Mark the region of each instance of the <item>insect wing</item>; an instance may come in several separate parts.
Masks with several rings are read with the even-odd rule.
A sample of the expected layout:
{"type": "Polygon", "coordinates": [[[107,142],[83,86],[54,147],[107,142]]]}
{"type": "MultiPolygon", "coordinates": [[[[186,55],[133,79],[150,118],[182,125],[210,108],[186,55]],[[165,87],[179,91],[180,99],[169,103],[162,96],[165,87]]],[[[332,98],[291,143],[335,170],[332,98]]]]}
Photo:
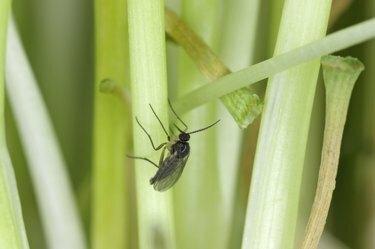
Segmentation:
{"type": "Polygon", "coordinates": [[[150,179],[150,183],[153,184],[154,189],[158,191],[164,191],[168,189],[174,185],[177,181],[181,175],[188,159],[189,155],[189,154],[182,158],[178,158],[176,154],[169,155],[171,156],[166,157],[161,166],[154,177],[150,179]]]}

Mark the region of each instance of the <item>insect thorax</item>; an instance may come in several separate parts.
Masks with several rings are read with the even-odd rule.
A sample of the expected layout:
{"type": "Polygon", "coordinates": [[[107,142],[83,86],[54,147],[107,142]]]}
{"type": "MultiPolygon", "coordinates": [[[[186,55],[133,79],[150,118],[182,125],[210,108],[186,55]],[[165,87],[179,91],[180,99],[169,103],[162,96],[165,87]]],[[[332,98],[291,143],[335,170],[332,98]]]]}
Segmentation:
{"type": "Polygon", "coordinates": [[[171,154],[177,153],[177,157],[180,158],[182,158],[188,155],[190,151],[190,147],[189,143],[180,141],[177,141],[176,143],[172,145],[171,150],[171,154]]]}

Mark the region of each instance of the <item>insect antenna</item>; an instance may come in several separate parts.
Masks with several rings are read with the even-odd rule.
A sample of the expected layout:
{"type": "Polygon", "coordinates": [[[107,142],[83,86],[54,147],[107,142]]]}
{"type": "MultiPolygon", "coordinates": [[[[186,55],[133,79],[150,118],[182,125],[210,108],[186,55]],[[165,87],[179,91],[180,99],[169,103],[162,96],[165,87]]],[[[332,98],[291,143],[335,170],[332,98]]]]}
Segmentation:
{"type": "Polygon", "coordinates": [[[173,124],[177,129],[180,133],[184,133],[184,131],[179,128],[176,124],[173,124]]]}
{"type": "Polygon", "coordinates": [[[201,129],[196,130],[188,133],[186,134],[191,134],[199,132],[207,129],[215,125],[219,122],[220,122],[220,119],[218,120],[214,123],[208,126],[201,129]]]}
{"type": "MultiPolygon", "coordinates": [[[[168,98],[168,103],[171,110],[178,120],[184,125],[185,129],[185,131],[186,131],[188,127],[187,126],[183,120],[178,116],[173,107],[170,100],[168,98]]],[[[177,129],[181,132],[181,131],[178,127],[177,129]]]]}
{"type": "Polygon", "coordinates": [[[169,137],[170,137],[168,133],[163,124],[157,115],[155,111],[151,105],[150,103],[149,105],[153,113],[159,122],[168,138],[169,141],[169,137]]]}

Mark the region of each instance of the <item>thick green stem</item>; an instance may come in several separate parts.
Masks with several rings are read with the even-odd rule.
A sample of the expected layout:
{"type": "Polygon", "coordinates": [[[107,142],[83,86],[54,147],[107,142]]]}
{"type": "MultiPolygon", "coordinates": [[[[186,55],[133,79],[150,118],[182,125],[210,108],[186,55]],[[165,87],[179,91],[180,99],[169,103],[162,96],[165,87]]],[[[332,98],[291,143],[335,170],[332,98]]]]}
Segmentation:
{"type": "MultiPolygon", "coordinates": [[[[128,0],[129,32],[130,63],[131,75],[132,99],[132,106],[134,114],[149,133],[157,145],[166,142],[166,136],[156,118],[148,107],[150,103],[167,129],[168,127],[167,90],[166,57],[164,22],[164,0],[158,0],[153,1],[145,0],[128,0]]],[[[149,163],[141,160],[135,160],[138,209],[139,248],[143,249],[154,248],[175,248],[174,231],[174,225],[172,201],[172,190],[161,193],[155,191],[149,183],[149,179],[155,174],[156,168],[149,163]]],[[[134,154],[138,156],[147,156],[151,155],[150,159],[157,163],[159,159],[155,153],[152,154],[152,148],[146,135],[140,128],[136,122],[134,122],[134,154]]]]}
{"type": "MultiPolygon", "coordinates": [[[[278,74],[269,80],[266,93],[265,106],[262,119],[250,191],[242,248],[293,248],[295,236],[300,187],[312,106],[320,63],[318,59],[307,63],[303,64],[278,74]]],[[[311,1],[307,0],[286,0],[283,11],[276,47],[275,54],[281,54],[300,46],[321,38],[325,35],[330,9],[331,2],[324,0],[311,1]]]]}
{"type": "MultiPolygon", "coordinates": [[[[223,239],[224,239],[222,225],[223,218],[221,200],[221,191],[219,181],[219,175],[217,163],[217,154],[214,127],[206,131],[192,135],[191,143],[191,153],[180,183],[176,187],[174,196],[175,201],[177,248],[183,249],[194,248],[198,249],[209,248],[221,248],[224,246],[223,239]]],[[[211,48],[217,48],[218,42],[218,32],[220,16],[220,1],[216,0],[184,0],[182,3],[182,20],[188,24],[211,48]]],[[[202,75],[197,69],[192,60],[183,50],[180,55],[179,68],[179,94],[185,93],[198,86],[207,82],[202,75]]],[[[216,106],[212,103],[196,110],[183,117],[190,130],[193,130],[213,122],[216,118],[216,106]]]]}
{"type": "Polygon", "coordinates": [[[26,235],[18,192],[15,177],[9,156],[6,143],[5,136],[4,109],[4,66],[5,56],[6,34],[11,1],[4,0],[0,2],[0,215],[1,219],[0,226],[0,248],[13,249],[28,249],[29,247],[26,235]]]}
{"type": "Polygon", "coordinates": [[[326,89],[326,118],[321,162],[316,193],[308,224],[306,230],[305,238],[302,245],[301,249],[313,249],[317,248],[321,236],[326,222],[334,188],[338,165],[341,145],[341,141],[351,94],[355,83],[364,67],[362,63],[356,59],[350,57],[344,58],[332,56],[327,56],[322,58],[324,81],[326,89]]]}
{"type": "Polygon", "coordinates": [[[126,146],[129,141],[129,119],[122,101],[111,95],[100,92],[100,82],[104,79],[110,79],[123,87],[129,80],[127,69],[127,45],[126,0],[95,0],[96,60],[95,94],[94,133],[93,165],[94,165],[93,187],[92,236],[92,247],[96,249],[110,248],[115,249],[122,249],[128,246],[130,226],[127,214],[128,210],[126,199],[130,192],[129,186],[126,182],[126,175],[129,170],[130,164],[125,164],[125,154],[130,148],[126,146]]]}
{"type": "MultiPolygon", "coordinates": [[[[218,112],[221,122],[217,129],[218,135],[218,158],[220,181],[221,186],[225,186],[222,190],[224,205],[223,215],[226,219],[225,227],[228,238],[229,248],[239,248],[240,246],[243,226],[244,222],[239,217],[245,217],[246,206],[241,209],[241,204],[246,204],[247,198],[247,191],[240,187],[248,188],[248,184],[242,184],[243,174],[242,168],[240,164],[240,158],[243,134],[247,132],[240,130],[223,106],[219,104],[218,112]],[[245,192],[245,201],[241,202],[239,196],[245,192]]],[[[261,0],[226,0],[224,3],[224,14],[222,26],[220,46],[220,57],[227,66],[233,71],[237,71],[247,67],[253,63],[255,52],[257,32],[257,26],[259,17],[260,5],[261,0]]],[[[256,141],[256,136],[250,136],[245,146],[252,141],[256,141]]],[[[248,129],[252,129],[258,125],[251,125],[248,129]]],[[[261,107],[257,109],[261,112],[261,107]]],[[[262,106],[259,103],[258,107],[262,106]]]]}

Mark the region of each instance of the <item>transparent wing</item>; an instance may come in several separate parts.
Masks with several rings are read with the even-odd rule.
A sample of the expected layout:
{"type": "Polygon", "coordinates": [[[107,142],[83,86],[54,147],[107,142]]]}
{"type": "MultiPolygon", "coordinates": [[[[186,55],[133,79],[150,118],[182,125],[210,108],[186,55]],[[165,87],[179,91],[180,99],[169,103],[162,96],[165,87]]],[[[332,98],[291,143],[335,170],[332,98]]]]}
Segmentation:
{"type": "Polygon", "coordinates": [[[151,178],[150,182],[153,186],[155,190],[160,191],[164,191],[168,189],[174,185],[177,181],[181,175],[188,159],[189,155],[189,154],[183,158],[179,158],[175,155],[177,154],[173,154],[166,157],[161,166],[153,178],[151,178]]]}

